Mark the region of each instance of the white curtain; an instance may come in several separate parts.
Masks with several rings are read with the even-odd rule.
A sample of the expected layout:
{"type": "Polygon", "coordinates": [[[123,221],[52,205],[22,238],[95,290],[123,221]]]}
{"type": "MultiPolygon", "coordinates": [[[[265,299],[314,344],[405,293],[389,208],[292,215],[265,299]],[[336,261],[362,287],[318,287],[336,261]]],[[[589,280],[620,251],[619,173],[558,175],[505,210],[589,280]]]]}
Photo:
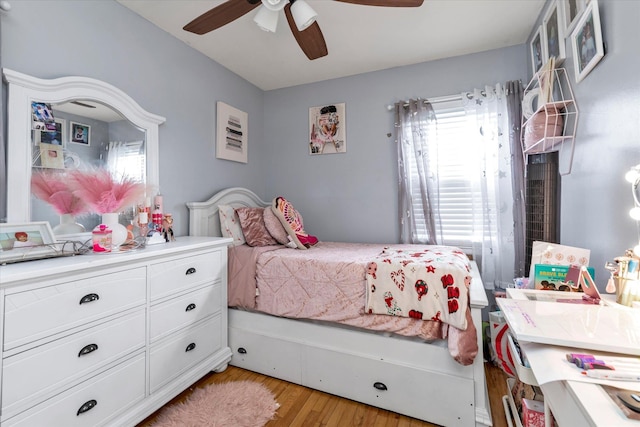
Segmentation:
{"type": "Polygon", "coordinates": [[[473,93],[463,94],[462,98],[471,137],[478,144],[477,159],[474,172],[477,179],[473,181],[482,197],[474,202],[474,235],[478,237],[473,246],[473,255],[481,270],[483,281],[486,287],[498,286],[505,287],[513,280],[513,230],[511,168],[511,160],[508,117],[506,97],[502,85],[498,84],[494,87],[487,86],[483,89],[475,89],[473,93]]]}

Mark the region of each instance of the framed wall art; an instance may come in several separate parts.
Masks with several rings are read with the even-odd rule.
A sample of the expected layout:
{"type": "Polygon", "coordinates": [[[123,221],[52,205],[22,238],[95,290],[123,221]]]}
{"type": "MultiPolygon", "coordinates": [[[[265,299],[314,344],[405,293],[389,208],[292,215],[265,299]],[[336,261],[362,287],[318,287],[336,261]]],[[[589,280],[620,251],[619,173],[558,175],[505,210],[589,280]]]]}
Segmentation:
{"type": "Polygon", "coordinates": [[[90,145],[90,127],[91,126],[75,122],[70,122],[70,141],[74,143],[81,144],[88,146],[90,145]]]}
{"type": "Polygon", "coordinates": [[[35,145],[39,145],[42,143],[62,146],[66,146],[66,120],[62,119],[54,118],[54,131],[44,130],[34,130],[34,141],[35,145]]]}
{"type": "Polygon", "coordinates": [[[556,66],[561,64],[566,57],[565,40],[564,35],[563,15],[564,11],[559,2],[563,0],[555,0],[550,5],[543,19],[543,30],[545,34],[547,51],[547,58],[555,58],[555,62],[556,66]]]}
{"type": "Polygon", "coordinates": [[[53,246],[46,246],[55,244],[54,233],[49,223],[45,221],[40,222],[20,223],[4,223],[0,224],[0,263],[14,262],[18,261],[41,258],[54,255],[55,253],[53,246]]]}
{"type": "Polygon", "coordinates": [[[582,12],[586,6],[587,0],[561,0],[563,7],[564,37],[569,37],[572,31],[576,25],[582,12]]]}
{"type": "Polygon", "coordinates": [[[546,41],[544,38],[544,34],[542,26],[539,26],[534,35],[530,43],[530,51],[532,64],[533,74],[537,72],[547,60],[546,47],[546,41]]]}
{"type": "Polygon", "coordinates": [[[578,21],[571,35],[571,42],[574,61],[574,69],[576,82],[582,81],[604,56],[604,46],[602,36],[598,5],[597,0],[591,0],[578,21]]]}
{"type": "Polygon", "coordinates": [[[244,163],[248,163],[248,114],[225,103],[219,101],[217,104],[217,116],[216,157],[222,159],[244,163]]]}
{"type": "Polygon", "coordinates": [[[345,103],[340,103],[336,104],[330,104],[309,108],[309,132],[310,138],[308,143],[309,147],[309,154],[315,155],[341,153],[345,153],[347,148],[346,143],[346,130],[345,103]]]}

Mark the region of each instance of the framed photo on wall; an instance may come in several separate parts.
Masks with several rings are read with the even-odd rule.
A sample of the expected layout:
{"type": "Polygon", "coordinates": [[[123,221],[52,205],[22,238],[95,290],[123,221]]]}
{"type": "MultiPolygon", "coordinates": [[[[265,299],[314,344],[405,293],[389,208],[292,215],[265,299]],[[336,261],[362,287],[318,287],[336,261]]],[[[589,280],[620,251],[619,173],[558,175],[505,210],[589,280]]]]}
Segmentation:
{"type": "Polygon", "coordinates": [[[346,130],[345,103],[338,103],[312,107],[309,110],[309,154],[314,155],[342,153],[346,153],[346,130]]]}
{"type": "Polygon", "coordinates": [[[532,39],[530,43],[530,51],[532,63],[533,73],[534,74],[538,71],[547,60],[546,47],[546,41],[544,38],[544,34],[542,26],[539,26],[532,39]]]}
{"type": "Polygon", "coordinates": [[[225,103],[217,101],[217,123],[216,150],[216,157],[222,159],[244,163],[248,163],[248,114],[225,103]]]}
{"type": "Polygon", "coordinates": [[[602,36],[598,5],[597,0],[591,0],[578,21],[571,35],[571,42],[574,61],[574,69],[576,82],[580,82],[585,78],[604,56],[604,46],[602,36]]]}
{"type": "Polygon", "coordinates": [[[550,5],[543,19],[543,30],[545,34],[547,49],[547,58],[555,58],[555,62],[556,66],[561,64],[566,57],[565,40],[563,33],[564,32],[563,17],[563,10],[560,6],[559,0],[555,0],[550,5]]]}
{"type": "Polygon", "coordinates": [[[569,37],[569,36],[577,23],[582,12],[586,6],[587,0],[561,0],[563,5],[564,37],[569,37]]]}
{"type": "Polygon", "coordinates": [[[88,146],[90,145],[90,127],[91,126],[75,122],[70,122],[70,141],[74,143],[81,144],[88,146]]]}
{"type": "Polygon", "coordinates": [[[52,131],[34,130],[34,144],[39,146],[41,142],[42,143],[64,146],[66,145],[66,120],[62,119],[55,118],[54,121],[55,130],[52,131]]]}

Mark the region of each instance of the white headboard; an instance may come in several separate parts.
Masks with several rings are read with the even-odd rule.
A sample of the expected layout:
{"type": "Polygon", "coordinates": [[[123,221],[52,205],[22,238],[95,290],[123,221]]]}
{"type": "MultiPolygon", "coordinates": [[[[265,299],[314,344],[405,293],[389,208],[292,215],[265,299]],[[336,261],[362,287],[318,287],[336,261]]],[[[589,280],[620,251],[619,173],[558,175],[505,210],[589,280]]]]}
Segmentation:
{"type": "Polygon", "coordinates": [[[222,236],[220,226],[220,222],[218,208],[219,205],[230,205],[235,208],[242,207],[256,207],[260,206],[265,207],[270,205],[270,202],[265,202],[250,190],[239,187],[234,187],[220,191],[204,202],[190,202],[186,204],[189,209],[189,236],[210,236],[217,237],[222,236]]]}

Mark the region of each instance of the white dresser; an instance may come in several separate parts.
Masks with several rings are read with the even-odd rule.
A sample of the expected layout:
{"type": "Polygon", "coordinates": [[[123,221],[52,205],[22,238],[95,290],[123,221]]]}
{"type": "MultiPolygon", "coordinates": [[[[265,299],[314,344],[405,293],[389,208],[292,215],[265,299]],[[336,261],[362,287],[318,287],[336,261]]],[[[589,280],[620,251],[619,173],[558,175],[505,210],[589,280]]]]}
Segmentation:
{"type": "Polygon", "coordinates": [[[179,237],[177,241],[127,253],[85,255],[19,263],[0,266],[0,336],[2,344],[2,363],[0,369],[0,425],[5,426],[98,426],[103,425],[134,426],[211,370],[224,370],[231,357],[227,339],[227,246],[232,239],[201,237],[179,237]]]}

